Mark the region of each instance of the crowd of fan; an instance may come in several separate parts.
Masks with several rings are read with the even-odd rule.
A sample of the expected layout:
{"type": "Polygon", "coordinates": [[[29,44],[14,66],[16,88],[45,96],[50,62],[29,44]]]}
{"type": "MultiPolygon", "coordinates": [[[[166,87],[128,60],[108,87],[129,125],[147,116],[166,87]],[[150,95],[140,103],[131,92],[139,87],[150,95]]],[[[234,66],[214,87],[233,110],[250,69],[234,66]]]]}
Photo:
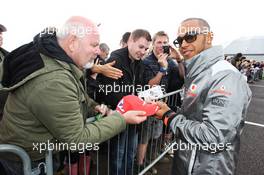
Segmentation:
{"type": "Polygon", "coordinates": [[[226,57],[227,62],[228,61],[234,66],[244,75],[247,80],[248,83],[253,83],[259,80],[263,79],[264,61],[257,61],[253,59],[243,56],[242,53],[237,53],[235,56],[231,57],[226,57]]]}

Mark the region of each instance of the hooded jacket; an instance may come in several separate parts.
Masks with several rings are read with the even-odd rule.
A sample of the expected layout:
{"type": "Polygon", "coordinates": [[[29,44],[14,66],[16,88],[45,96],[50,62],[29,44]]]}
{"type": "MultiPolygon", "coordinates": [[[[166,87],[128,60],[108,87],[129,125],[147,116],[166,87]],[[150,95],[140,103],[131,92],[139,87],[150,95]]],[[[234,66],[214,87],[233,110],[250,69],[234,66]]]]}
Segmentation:
{"type": "Polygon", "coordinates": [[[219,45],[208,49],[202,52],[191,59],[186,61],[186,77],[184,85],[185,90],[183,103],[181,111],[169,122],[173,132],[177,134],[178,138],[176,155],[174,157],[174,161],[172,170],[172,174],[183,175],[189,174],[196,175],[214,174],[215,175],[228,175],[235,174],[240,144],[240,136],[244,127],[246,114],[252,94],[243,75],[234,67],[224,59],[223,50],[219,45]]]}
{"type": "Polygon", "coordinates": [[[4,61],[4,71],[2,84],[5,90],[9,91],[9,95],[4,110],[4,115],[0,125],[0,144],[12,144],[17,145],[25,149],[33,160],[43,159],[45,151],[40,154],[39,147],[41,143],[49,143],[61,142],[69,145],[74,144],[100,143],[108,139],[122,131],[126,126],[124,118],[118,112],[112,115],[95,122],[87,124],[85,122],[86,117],[94,115],[92,111],[97,104],[86,95],[82,82],[83,72],[77,67],[71,59],[58,44],[55,34],[48,34],[40,36],[38,34],[31,43],[24,45],[10,53],[4,61]],[[38,144],[38,147],[33,146],[38,144]]]}

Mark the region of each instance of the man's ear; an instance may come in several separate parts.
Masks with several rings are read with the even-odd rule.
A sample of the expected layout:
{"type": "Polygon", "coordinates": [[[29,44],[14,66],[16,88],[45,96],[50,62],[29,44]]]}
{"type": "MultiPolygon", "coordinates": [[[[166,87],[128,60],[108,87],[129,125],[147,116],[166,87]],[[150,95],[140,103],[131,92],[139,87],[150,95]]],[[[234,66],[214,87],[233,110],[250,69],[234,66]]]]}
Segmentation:
{"type": "Polygon", "coordinates": [[[208,32],[208,35],[207,33],[206,38],[207,44],[212,44],[212,41],[214,36],[213,32],[208,32]]]}
{"type": "Polygon", "coordinates": [[[68,39],[68,45],[70,52],[74,52],[78,47],[78,40],[77,36],[73,35],[70,35],[68,39]]]}

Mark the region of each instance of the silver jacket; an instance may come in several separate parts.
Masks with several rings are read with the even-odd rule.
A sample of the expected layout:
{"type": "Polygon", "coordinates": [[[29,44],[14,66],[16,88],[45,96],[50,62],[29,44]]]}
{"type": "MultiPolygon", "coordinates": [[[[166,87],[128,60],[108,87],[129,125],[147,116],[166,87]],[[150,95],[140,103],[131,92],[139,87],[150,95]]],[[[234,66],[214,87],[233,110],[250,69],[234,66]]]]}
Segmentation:
{"type": "Polygon", "coordinates": [[[177,143],[175,148],[176,152],[174,157],[174,161],[171,174],[184,175],[190,174],[195,175],[224,175],[235,174],[236,167],[240,145],[240,136],[244,127],[247,110],[251,99],[252,93],[243,75],[234,67],[224,59],[222,46],[214,46],[202,52],[191,59],[186,61],[186,74],[184,88],[184,98],[181,111],[176,116],[170,123],[170,127],[177,136],[177,143]]]}

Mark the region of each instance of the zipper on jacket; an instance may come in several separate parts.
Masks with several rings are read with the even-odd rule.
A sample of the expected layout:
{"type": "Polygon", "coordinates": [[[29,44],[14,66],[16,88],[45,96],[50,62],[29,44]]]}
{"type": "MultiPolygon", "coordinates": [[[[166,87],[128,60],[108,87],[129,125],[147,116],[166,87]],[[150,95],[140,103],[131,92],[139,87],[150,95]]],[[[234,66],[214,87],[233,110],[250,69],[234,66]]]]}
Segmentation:
{"type": "Polygon", "coordinates": [[[192,173],[192,171],[194,166],[196,153],[196,147],[194,147],[192,151],[189,165],[188,170],[188,175],[191,175],[192,173]]]}
{"type": "Polygon", "coordinates": [[[135,84],[135,74],[133,74],[133,90],[132,95],[136,95],[135,92],[136,85],[135,84]]]}

